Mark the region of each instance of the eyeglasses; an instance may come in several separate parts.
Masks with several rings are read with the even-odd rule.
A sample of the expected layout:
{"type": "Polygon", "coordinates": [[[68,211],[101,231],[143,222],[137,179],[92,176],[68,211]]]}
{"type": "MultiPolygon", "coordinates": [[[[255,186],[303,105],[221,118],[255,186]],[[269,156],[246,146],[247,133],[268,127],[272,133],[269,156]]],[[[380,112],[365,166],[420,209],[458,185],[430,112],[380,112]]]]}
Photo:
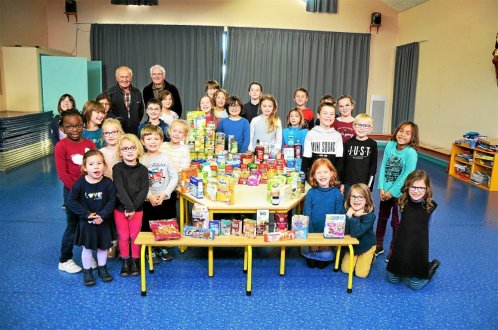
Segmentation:
{"type": "Polygon", "coordinates": [[[355,127],[366,129],[371,127],[371,125],[367,124],[356,124],[353,126],[357,126],[355,127]]]}
{"type": "Polygon", "coordinates": [[[350,196],[351,200],[361,201],[365,200],[365,197],[361,196],[352,195],[350,196]]]}
{"type": "Polygon", "coordinates": [[[111,131],[109,132],[105,132],[103,133],[105,137],[106,136],[114,136],[118,134],[120,132],[118,131],[111,131]]]}
{"type": "Polygon", "coordinates": [[[424,191],[428,188],[425,187],[411,186],[408,188],[412,191],[416,192],[420,191],[424,191]]]}
{"type": "Polygon", "coordinates": [[[130,151],[134,151],[138,148],[135,146],[131,146],[129,147],[123,147],[122,146],[121,151],[126,152],[130,151]]]}
{"type": "Polygon", "coordinates": [[[69,125],[65,126],[64,125],[64,129],[68,131],[80,130],[83,129],[83,125],[77,125],[75,126],[69,125]]]}

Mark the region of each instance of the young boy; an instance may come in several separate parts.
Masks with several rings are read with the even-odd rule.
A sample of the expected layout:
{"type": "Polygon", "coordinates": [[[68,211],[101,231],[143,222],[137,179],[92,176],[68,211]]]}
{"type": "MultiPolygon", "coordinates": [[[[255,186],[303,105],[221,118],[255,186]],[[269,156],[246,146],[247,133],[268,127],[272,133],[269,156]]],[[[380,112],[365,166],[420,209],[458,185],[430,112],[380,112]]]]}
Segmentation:
{"type": "Polygon", "coordinates": [[[311,130],[314,126],[314,114],[311,108],[306,107],[306,103],[307,103],[309,99],[308,92],[305,88],[299,88],[295,90],[294,95],[294,100],[297,108],[301,109],[302,112],[305,120],[307,124],[307,128],[311,130]]]}
{"type": "Polygon", "coordinates": [[[368,137],[373,127],[373,121],[370,115],[363,113],[356,116],[353,122],[353,128],[355,133],[354,137],[346,141],[344,145],[344,155],[342,163],[342,183],[339,189],[346,195],[352,185],[356,183],[363,183],[367,185],[372,192],[374,179],[377,168],[377,143],[372,139],[368,137]]]}
{"type": "Polygon", "coordinates": [[[340,177],[338,162],[343,156],[343,150],[342,137],[332,126],[335,119],[335,108],[333,104],[328,102],[325,102],[319,105],[317,116],[320,121],[320,125],[314,127],[307,133],[303,148],[303,157],[302,170],[307,173],[316,159],[321,158],[328,158],[338,170],[338,177],[340,177]]]}
{"type": "Polygon", "coordinates": [[[146,113],[149,119],[148,121],[140,123],[138,129],[137,136],[141,136],[141,131],[146,125],[151,124],[158,127],[162,130],[163,134],[164,141],[169,141],[170,139],[168,131],[168,125],[160,118],[162,109],[161,110],[162,105],[160,100],[156,99],[150,99],[147,103],[146,109],[146,113]]]}
{"type": "MultiPolygon", "coordinates": [[[[147,167],[149,175],[149,189],[146,200],[143,207],[143,214],[142,231],[150,231],[149,220],[156,220],[176,218],[176,198],[171,198],[174,191],[178,183],[178,173],[169,157],[159,151],[159,148],[163,141],[163,132],[160,127],[152,125],[146,125],[141,132],[141,141],[147,151],[140,159],[140,163],[147,167]]],[[[155,250],[156,257],[154,261],[158,263],[157,253],[164,260],[170,260],[173,258],[166,248],[155,250]]]]}
{"type": "Polygon", "coordinates": [[[257,82],[252,82],[248,89],[248,94],[250,98],[249,102],[243,105],[241,117],[246,118],[249,124],[254,117],[258,116],[259,103],[263,92],[263,88],[261,84],[257,82]]]}

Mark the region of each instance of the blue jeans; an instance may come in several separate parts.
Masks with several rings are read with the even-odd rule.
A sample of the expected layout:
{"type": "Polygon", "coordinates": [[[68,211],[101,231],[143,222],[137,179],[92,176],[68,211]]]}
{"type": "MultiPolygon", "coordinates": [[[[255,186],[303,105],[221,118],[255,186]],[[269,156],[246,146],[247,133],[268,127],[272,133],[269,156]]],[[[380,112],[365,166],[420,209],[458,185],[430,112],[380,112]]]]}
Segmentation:
{"type": "Polygon", "coordinates": [[[67,225],[62,238],[61,247],[61,254],[58,262],[65,262],[73,257],[73,249],[75,236],[78,222],[79,222],[79,217],[75,213],[71,212],[67,206],[68,205],[67,201],[69,193],[69,189],[65,187],[63,189],[64,205],[65,203],[66,207],[67,225]]]}

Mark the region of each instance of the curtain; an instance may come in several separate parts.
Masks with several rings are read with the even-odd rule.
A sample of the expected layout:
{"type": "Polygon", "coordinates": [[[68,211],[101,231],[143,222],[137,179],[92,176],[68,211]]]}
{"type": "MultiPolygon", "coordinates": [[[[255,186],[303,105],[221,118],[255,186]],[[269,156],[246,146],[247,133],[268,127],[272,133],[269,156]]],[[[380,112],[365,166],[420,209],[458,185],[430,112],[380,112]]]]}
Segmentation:
{"type": "Polygon", "coordinates": [[[413,121],[414,117],[417,78],[418,70],[419,48],[419,43],[417,42],[396,47],[395,75],[394,80],[393,105],[392,118],[392,127],[396,127],[400,123],[404,121],[413,121]]]}
{"type": "Polygon", "coordinates": [[[141,25],[92,24],[90,39],[92,60],[99,60],[103,62],[103,82],[104,90],[115,84],[115,71],[117,67],[125,65],[131,68],[133,72],[133,79],[132,84],[141,90],[151,82],[149,67],[157,64],[164,66],[166,70],[166,80],[178,88],[184,109],[184,113],[189,110],[197,108],[199,98],[204,94],[205,81],[213,79],[221,81],[223,60],[222,45],[223,27],[187,26],[141,25]]]}
{"type": "Polygon", "coordinates": [[[309,12],[332,13],[337,13],[337,0],[307,0],[306,3],[306,11],[309,12]]]}
{"type": "Polygon", "coordinates": [[[280,118],[285,118],[289,109],[294,106],[293,93],[296,88],[303,87],[307,89],[309,93],[308,106],[316,111],[319,100],[324,94],[331,94],[336,97],[345,94],[352,95],[356,102],[355,113],[365,112],[366,104],[369,64],[370,34],[364,34],[289,30],[249,28],[240,28],[228,27],[228,50],[225,87],[231,95],[237,95],[247,102],[248,98],[247,90],[250,82],[255,81],[262,83],[264,92],[275,96],[278,103],[280,118]]]}

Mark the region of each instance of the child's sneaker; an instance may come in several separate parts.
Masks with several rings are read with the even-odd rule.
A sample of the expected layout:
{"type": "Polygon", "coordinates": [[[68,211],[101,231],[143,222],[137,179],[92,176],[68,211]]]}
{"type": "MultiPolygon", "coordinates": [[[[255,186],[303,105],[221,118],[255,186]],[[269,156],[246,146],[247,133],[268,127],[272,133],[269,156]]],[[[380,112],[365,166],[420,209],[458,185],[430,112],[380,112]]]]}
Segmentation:
{"type": "Polygon", "coordinates": [[[167,261],[171,261],[173,258],[173,256],[171,252],[169,252],[167,248],[160,248],[158,252],[162,260],[167,261]]]}
{"type": "Polygon", "coordinates": [[[65,262],[59,262],[58,267],[59,270],[64,271],[68,273],[77,273],[83,270],[82,269],[82,268],[75,263],[72,259],[70,259],[65,262]]]}
{"type": "MultiPolygon", "coordinates": [[[[161,259],[156,252],[156,251],[154,248],[152,251],[152,258],[153,264],[159,264],[161,259]]],[[[149,254],[147,252],[146,255],[147,259],[149,258],[149,254]]]]}
{"type": "Polygon", "coordinates": [[[381,254],[385,252],[384,251],[383,246],[379,245],[376,246],[375,255],[376,257],[381,254]]]}

